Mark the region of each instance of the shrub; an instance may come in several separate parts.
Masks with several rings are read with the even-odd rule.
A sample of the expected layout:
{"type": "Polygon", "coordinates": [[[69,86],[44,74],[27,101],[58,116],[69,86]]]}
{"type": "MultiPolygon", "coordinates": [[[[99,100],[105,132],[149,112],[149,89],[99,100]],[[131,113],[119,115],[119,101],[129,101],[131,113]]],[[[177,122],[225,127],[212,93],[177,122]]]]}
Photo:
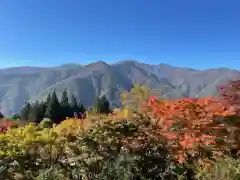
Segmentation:
{"type": "Polygon", "coordinates": [[[201,180],[239,180],[240,178],[240,160],[238,159],[234,159],[230,157],[225,156],[224,158],[218,159],[217,160],[210,169],[208,168],[198,168],[197,170],[196,179],[201,180]]]}
{"type": "Polygon", "coordinates": [[[53,121],[52,120],[48,118],[44,118],[40,123],[39,126],[42,128],[52,128],[53,126],[53,121]]]}
{"type": "Polygon", "coordinates": [[[221,104],[214,98],[190,99],[192,98],[187,99],[163,101],[159,102],[155,97],[151,97],[147,105],[145,106],[149,109],[149,114],[152,118],[156,120],[156,124],[159,128],[159,133],[165,136],[169,141],[171,145],[171,149],[178,159],[179,162],[183,162],[189,153],[193,156],[197,156],[199,157],[204,156],[208,158],[217,155],[221,155],[223,152],[223,148],[227,149],[229,147],[237,143],[235,137],[237,136],[232,136],[232,129],[240,127],[238,126],[232,128],[228,126],[222,121],[221,121],[224,117],[234,115],[235,111],[231,111],[221,104]]]}

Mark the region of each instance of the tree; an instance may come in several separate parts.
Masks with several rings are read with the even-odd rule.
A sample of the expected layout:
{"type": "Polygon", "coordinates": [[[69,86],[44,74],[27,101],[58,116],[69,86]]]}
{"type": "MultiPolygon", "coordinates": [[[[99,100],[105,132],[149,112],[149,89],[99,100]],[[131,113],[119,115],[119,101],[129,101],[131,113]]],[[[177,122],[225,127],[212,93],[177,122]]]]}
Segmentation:
{"type": "Polygon", "coordinates": [[[4,116],[0,111],[0,119],[3,118],[4,118],[4,116]]]}
{"type": "Polygon", "coordinates": [[[68,95],[67,91],[64,91],[62,94],[60,103],[61,109],[61,118],[59,119],[63,120],[67,117],[71,117],[71,108],[69,102],[68,95]]]}
{"type": "Polygon", "coordinates": [[[75,114],[81,114],[85,112],[86,111],[84,105],[77,101],[76,97],[73,95],[71,97],[71,101],[70,105],[71,109],[71,114],[73,118],[75,114]]]}
{"type": "Polygon", "coordinates": [[[86,110],[83,104],[79,103],[78,106],[78,112],[83,113],[86,111],[86,110]]]}
{"type": "Polygon", "coordinates": [[[33,105],[32,103],[32,107],[29,115],[29,119],[34,122],[38,123],[42,122],[41,121],[44,117],[46,110],[46,104],[47,103],[43,102],[36,101],[33,105]]]}
{"type": "Polygon", "coordinates": [[[29,114],[29,121],[36,122],[37,122],[38,118],[37,114],[39,113],[37,112],[39,107],[38,108],[39,104],[37,100],[35,103],[31,105],[31,110],[29,114]]]}
{"type": "Polygon", "coordinates": [[[94,106],[97,111],[98,112],[102,114],[107,114],[111,112],[110,105],[109,101],[107,100],[106,96],[101,96],[103,97],[99,97],[97,98],[94,106]]]}
{"type": "Polygon", "coordinates": [[[55,91],[52,93],[51,100],[47,105],[45,116],[45,117],[50,119],[54,122],[52,123],[60,123],[61,120],[59,119],[60,117],[60,104],[57,96],[55,91]]]}
{"type": "Polygon", "coordinates": [[[31,104],[27,101],[26,101],[24,106],[22,110],[21,111],[20,115],[22,120],[29,120],[29,117],[31,109],[31,104]]]}
{"type": "Polygon", "coordinates": [[[21,118],[22,117],[18,114],[14,114],[12,117],[13,120],[17,120],[21,118]]]}
{"type": "Polygon", "coordinates": [[[51,99],[51,94],[49,93],[47,97],[46,102],[47,104],[50,103],[51,99]]]}

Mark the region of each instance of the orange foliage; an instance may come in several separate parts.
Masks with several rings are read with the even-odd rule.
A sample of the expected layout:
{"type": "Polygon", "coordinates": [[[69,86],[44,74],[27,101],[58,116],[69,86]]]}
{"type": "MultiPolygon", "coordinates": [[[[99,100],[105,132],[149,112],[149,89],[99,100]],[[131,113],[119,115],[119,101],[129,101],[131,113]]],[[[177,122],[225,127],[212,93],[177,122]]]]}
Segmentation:
{"type": "Polygon", "coordinates": [[[151,117],[157,119],[157,125],[159,128],[159,134],[164,136],[171,144],[171,148],[173,152],[176,156],[179,162],[184,162],[186,155],[186,153],[191,151],[193,155],[197,151],[202,147],[212,145],[212,151],[214,155],[218,154],[223,145],[216,142],[216,139],[219,138],[227,137],[228,133],[226,130],[225,125],[221,123],[217,120],[223,117],[234,115],[237,113],[227,108],[222,104],[218,102],[216,98],[212,97],[198,99],[192,98],[181,99],[177,100],[159,101],[154,97],[150,97],[147,105],[146,106],[149,111],[151,117]]]}
{"type": "Polygon", "coordinates": [[[13,126],[13,123],[10,121],[3,118],[3,119],[0,120],[0,131],[1,133],[6,131],[6,130],[12,126],[13,126]]]}

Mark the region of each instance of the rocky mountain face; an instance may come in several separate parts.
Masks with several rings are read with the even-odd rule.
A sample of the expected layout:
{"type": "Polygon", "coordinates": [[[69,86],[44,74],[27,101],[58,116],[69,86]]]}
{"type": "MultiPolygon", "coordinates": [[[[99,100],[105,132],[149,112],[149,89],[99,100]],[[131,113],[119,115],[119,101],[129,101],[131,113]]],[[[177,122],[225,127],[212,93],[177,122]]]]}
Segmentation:
{"type": "Polygon", "coordinates": [[[48,93],[55,90],[59,96],[64,90],[68,90],[69,94],[73,93],[87,107],[91,106],[94,102],[96,96],[105,95],[107,96],[113,106],[120,106],[119,93],[124,90],[129,90],[133,87],[134,83],[138,83],[146,85],[155,91],[160,92],[163,97],[171,98],[180,97],[200,97],[213,95],[217,93],[216,86],[221,83],[230,79],[240,78],[240,71],[223,68],[204,70],[199,70],[175,67],[165,64],[153,65],[145,64],[130,60],[128,61],[121,61],[114,64],[110,64],[100,61],[83,66],[76,64],[66,64],[61,66],[48,68],[38,67],[19,67],[3,69],[0,69],[0,112],[6,115],[10,115],[19,111],[26,100],[32,101],[45,99],[48,93]]]}

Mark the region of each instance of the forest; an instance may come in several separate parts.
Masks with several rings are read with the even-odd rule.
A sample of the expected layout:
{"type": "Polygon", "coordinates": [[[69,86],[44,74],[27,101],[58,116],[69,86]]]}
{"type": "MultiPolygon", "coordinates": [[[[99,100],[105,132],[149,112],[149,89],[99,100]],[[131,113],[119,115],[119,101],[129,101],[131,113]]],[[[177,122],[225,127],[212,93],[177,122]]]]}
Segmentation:
{"type": "Polygon", "coordinates": [[[105,96],[96,99],[96,103],[92,109],[86,109],[73,95],[69,101],[67,91],[63,92],[60,101],[55,92],[49,94],[46,101],[31,104],[27,102],[20,113],[9,119],[1,114],[0,153],[0,180],[109,180],[211,180],[240,180],[240,160],[239,156],[240,146],[240,80],[235,80],[218,87],[219,94],[215,97],[170,99],[165,99],[160,96],[154,96],[147,87],[139,85],[134,86],[131,91],[121,93],[123,108],[111,109],[110,104],[105,96]]]}

